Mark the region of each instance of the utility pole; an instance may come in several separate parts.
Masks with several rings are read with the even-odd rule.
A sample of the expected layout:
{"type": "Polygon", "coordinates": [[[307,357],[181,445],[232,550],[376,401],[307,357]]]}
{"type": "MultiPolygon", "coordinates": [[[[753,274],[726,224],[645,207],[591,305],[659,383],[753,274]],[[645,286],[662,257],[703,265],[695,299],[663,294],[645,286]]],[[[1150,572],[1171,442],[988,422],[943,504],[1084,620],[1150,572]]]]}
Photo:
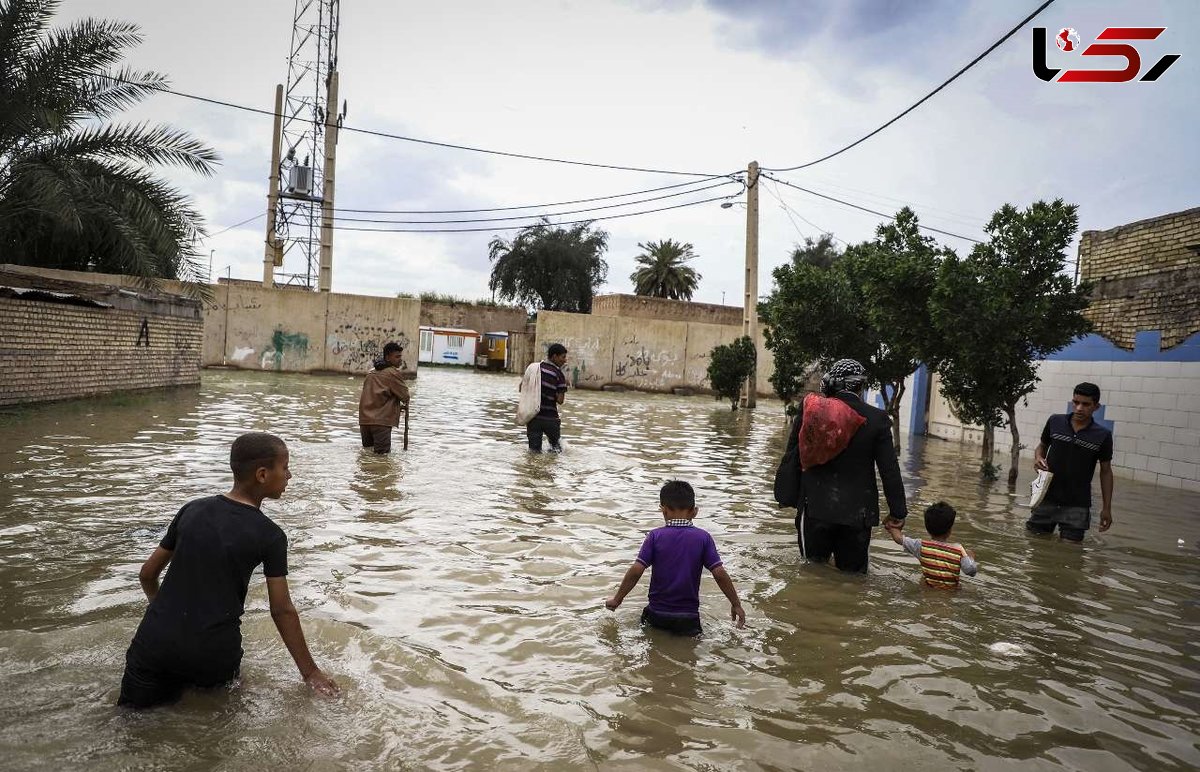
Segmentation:
{"type": "Polygon", "coordinates": [[[318,290],[322,292],[331,292],[332,274],[332,256],[336,147],[341,116],[337,114],[338,86],[338,71],[334,70],[329,74],[327,97],[326,103],[329,107],[325,115],[325,162],[323,179],[322,212],[320,239],[320,257],[318,283],[318,290]]]}
{"type": "MultiPolygon", "coordinates": [[[[752,160],[747,169],[747,210],[746,233],[745,274],[745,289],[743,311],[743,334],[751,339],[757,353],[758,327],[757,305],[758,291],[759,194],[758,184],[759,178],[759,164],[752,160]]],[[[747,378],[741,402],[743,407],[756,408],[757,376],[757,365],[747,378]]]]}
{"type": "Polygon", "coordinates": [[[282,245],[276,240],[276,223],[279,194],[281,151],[281,128],[284,93],[283,85],[279,83],[276,87],[274,109],[274,122],[270,171],[263,273],[263,287],[272,288],[274,284],[274,267],[282,265],[283,255],[282,245]]]}

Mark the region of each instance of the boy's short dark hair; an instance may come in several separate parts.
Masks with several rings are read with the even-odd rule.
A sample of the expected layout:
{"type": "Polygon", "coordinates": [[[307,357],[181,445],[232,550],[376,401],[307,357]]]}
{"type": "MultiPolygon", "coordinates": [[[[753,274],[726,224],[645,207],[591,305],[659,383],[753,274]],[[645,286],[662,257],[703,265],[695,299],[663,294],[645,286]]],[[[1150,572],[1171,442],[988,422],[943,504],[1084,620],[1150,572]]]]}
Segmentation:
{"type": "Polygon", "coordinates": [[[393,341],[385,344],[383,348],[383,356],[385,357],[393,353],[403,351],[403,345],[393,341]]]}
{"type": "Polygon", "coordinates": [[[568,353],[567,347],[560,343],[549,344],[547,356],[551,357],[568,353]]]}
{"type": "Polygon", "coordinates": [[[935,537],[942,536],[950,532],[955,522],[956,512],[952,506],[942,500],[933,504],[926,509],[924,515],[924,521],[926,529],[930,535],[935,537]]]}
{"type": "Polygon", "coordinates": [[[1072,393],[1091,398],[1095,403],[1099,404],[1101,392],[1097,384],[1088,382],[1084,382],[1076,385],[1072,393]]]}
{"type": "Polygon", "coordinates": [[[257,469],[266,466],[272,466],[288,449],[283,440],[275,435],[263,432],[249,432],[237,437],[230,448],[230,464],[235,480],[241,481],[253,476],[257,469]]]}
{"type": "Polygon", "coordinates": [[[691,485],[685,481],[673,480],[664,485],[660,492],[660,504],[670,510],[689,510],[695,508],[695,494],[691,485]]]}

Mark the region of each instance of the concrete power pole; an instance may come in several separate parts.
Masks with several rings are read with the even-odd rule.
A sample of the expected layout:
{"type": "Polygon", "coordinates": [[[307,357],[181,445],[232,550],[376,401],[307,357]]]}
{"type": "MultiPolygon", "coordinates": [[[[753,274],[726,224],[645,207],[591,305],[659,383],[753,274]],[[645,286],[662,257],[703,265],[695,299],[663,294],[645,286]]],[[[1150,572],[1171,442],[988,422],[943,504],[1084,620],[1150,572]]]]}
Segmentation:
{"type": "Polygon", "coordinates": [[[263,287],[272,288],[274,284],[274,267],[282,264],[282,246],[276,239],[276,222],[279,194],[281,151],[281,124],[283,108],[283,85],[279,84],[276,88],[274,108],[274,122],[268,200],[263,275],[263,287]]]}
{"type": "Polygon", "coordinates": [[[322,292],[331,292],[332,276],[332,255],[336,149],[340,118],[337,112],[338,96],[338,73],[335,69],[329,75],[325,135],[325,162],[323,183],[318,290],[322,292]]]}
{"type": "MultiPolygon", "coordinates": [[[[748,336],[757,349],[758,331],[757,301],[758,295],[759,189],[759,164],[755,161],[748,165],[747,186],[746,253],[745,260],[745,289],[743,309],[743,335],[748,336]]],[[[741,405],[747,408],[756,408],[757,376],[757,366],[747,379],[741,405]]]]}

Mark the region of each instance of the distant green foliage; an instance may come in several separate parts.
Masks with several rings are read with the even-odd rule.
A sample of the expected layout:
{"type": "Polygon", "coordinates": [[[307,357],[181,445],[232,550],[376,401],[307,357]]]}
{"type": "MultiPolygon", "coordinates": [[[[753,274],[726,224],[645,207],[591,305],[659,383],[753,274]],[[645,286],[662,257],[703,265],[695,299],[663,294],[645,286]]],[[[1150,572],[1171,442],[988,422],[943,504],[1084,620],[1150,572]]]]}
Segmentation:
{"type": "Polygon", "coordinates": [[[737,409],[738,401],[744,383],[754,370],[756,363],[756,350],[749,336],[744,336],[732,343],[719,345],[712,350],[707,371],[709,381],[718,398],[729,399],[732,411],[737,409]]]}
{"type": "Polygon", "coordinates": [[[637,244],[644,251],[634,258],[639,267],[630,276],[637,295],[679,300],[690,301],[702,276],[685,264],[696,257],[692,244],[677,242],[671,239],[637,244]]]}
{"type": "Polygon", "coordinates": [[[590,313],[595,292],[607,278],[608,265],[602,257],[608,246],[608,234],[602,230],[593,230],[590,222],[567,227],[553,225],[546,219],[536,224],[523,228],[509,241],[496,237],[489,244],[489,258],[493,265],[489,286],[501,299],[517,302],[530,309],[590,313]]]}
{"type": "Polygon", "coordinates": [[[492,308],[509,308],[525,310],[522,307],[504,304],[489,298],[472,299],[455,295],[436,292],[425,291],[420,293],[398,292],[396,297],[418,299],[424,302],[437,303],[456,305],[460,304],[492,308]]]}

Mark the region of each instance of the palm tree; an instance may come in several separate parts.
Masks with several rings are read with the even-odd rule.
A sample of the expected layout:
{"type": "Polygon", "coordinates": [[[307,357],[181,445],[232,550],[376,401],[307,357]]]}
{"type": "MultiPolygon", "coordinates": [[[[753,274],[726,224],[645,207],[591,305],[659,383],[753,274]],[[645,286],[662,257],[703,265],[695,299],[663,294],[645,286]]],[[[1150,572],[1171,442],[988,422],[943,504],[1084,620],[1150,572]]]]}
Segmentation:
{"type": "Polygon", "coordinates": [[[203,234],[203,221],[187,196],[153,173],[152,166],[175,166],[208,176],[219,159],[214,151],[185,132],[160,125],[113,123],[109,118],[167,85],[164,75],[116,68],[130,47],[142,41],[136,25],[88,18],[61,28],[48,28],[59,3],[55,0],[0,0],[0,169],[0,253],[5,261],[50,267],[139,275],[149,283],[160,277],[199,281],[204,275],[194,244],[203,234]]]}
{"type": "Polygon", "coordinates": [[[667,239],[659,242],[651,241],[637,246],[644,251],[635,258],[640,267],[630,277],[635,286],[635,294],[639,295],[690,301],[702,276],[685,263],[696,257],[692,244],[667,239]]]}

